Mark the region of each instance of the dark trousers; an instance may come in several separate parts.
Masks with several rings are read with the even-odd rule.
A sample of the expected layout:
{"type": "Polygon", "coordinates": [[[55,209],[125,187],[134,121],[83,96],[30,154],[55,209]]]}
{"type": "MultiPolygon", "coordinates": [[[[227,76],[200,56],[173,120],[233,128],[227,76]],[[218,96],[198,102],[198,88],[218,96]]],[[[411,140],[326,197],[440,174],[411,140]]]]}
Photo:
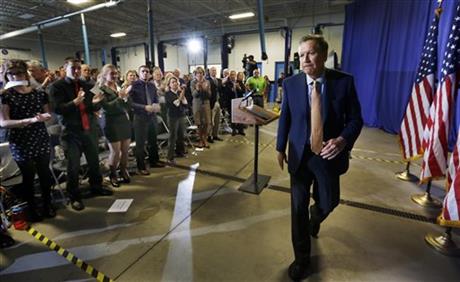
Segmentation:
{"type": "Polygon", "coordinates": [[[291,228],[292,242],[296,261],[300,263],[308,263],[310,258],[311,246],[309,231],[309,214],[310,186],[315,181],[314,189],[315,209],[320,221],[324,220],[327,216],[339,203],[339,175],[331,166],[331,162],[323,159],[319,156],[313,154],[310,150],[306,149],[300,166],[296,172],[290,174],[291,186],[291,228]]]}
{"type": "Polygon", "coordinates": [[[45,206],[50,205],[51,201],[50,190],[52,183],[52,176],[49,167],[50,155],[44,155],[27,161],[18,161],[17,164],[21,172],[23,180],[22,184],[23,188],[23,198],[27,201],[30,208],[33,209],[35,208],[34,195],[34,183],[35,173],[37,173],[39,177],[40,186],[42,195],[43,202],[45,206]]]}
{"type": "Polygon", "coordinates": [[[185,117],[174,117],[168,116],[169,129],[168,152],[167,158],[170,160],[174,159],[175,153],[176,152],[181,154],[185,153],[184,139],[185,127],[185,117]]]}
{"type": "Polygon", "coordinates": [[[102,187],[102,176],[100,171],[98,151],[98,133],[96,128],[89,131],[71,132],[66,132],[62,138],[62,144],[68,161],[67,170],[67,191],[71,200],[80,200],[81,196],[79,188],[80,159],[83,152],[87,161],[88,169],[89,183],[92,189],[98,189],[102,187]]]}
{"type": "Polygon", "coordinates": [[[136,146],[136,157],[137,167],[140,171],[146,169],[145,160],[145,142],[148,141],[148,146],[149,160],[150,164],[156,164],[159,160],[157,141],[157,120],[156,115],[146,117],[135,114],[133,124],[135,134],[136,146]]]}

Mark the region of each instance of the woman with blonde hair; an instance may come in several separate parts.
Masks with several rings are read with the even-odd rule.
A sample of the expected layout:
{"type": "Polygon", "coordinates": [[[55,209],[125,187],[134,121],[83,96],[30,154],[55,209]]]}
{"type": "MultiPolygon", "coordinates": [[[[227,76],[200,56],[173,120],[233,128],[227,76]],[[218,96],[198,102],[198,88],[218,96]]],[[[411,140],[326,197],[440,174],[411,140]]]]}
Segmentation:
{"type": "MultiPolygon", "coordinates": [[[[122,90],[128,92],[127,90],[130,85],[135,81],[139,79],[139,78],[138,74],[136,70],[128,70],[125,75],[125,77],[124,81],[122,85],[122,90]]],[[[135,140],[134,128],[132,123],[134,119],[134,112],[131,106],[129,107],[128,108],[128,113],[131,126],[131,141],[135,140]]]]}
{"type": "Polygon", "coordinates": [[[130,143],[131,131],[131,124],[128,113],[129,108],[128,93],[132,86],[121,89],[117,86],[118,72],[114,65],[108,64],[102,68],[97,81],[97,85],[103,96],[101,103],[106,120],[104,130],[105,136],[109,142],[110,156],[109,154],[110,176],[110,182],[113,187],[119,187],[120,185],[118,178],[117,168],[120,166],[121,177],[124,183],[130,183],[130,177],[127,169],[128,159],[128,151],[130,143]]]}
{"type": "Polygon", "coordinates": [[[136,70],[128,70],[125,75],[125,78],[122,87],[124,89],[128,87],[128,86],[132,84],[132,82],[133,82],[138,79],[138,75],[136,70]]]}
{"type": "Polygon", "coordinates": [[[192,106],[194,118],[194,122],[198,127],[200,142],[197,147],[204,147],[209,148],[207,141],[208,133],[211,127],[211,112],[210,103],[211,91],[209,82],[205,78],[205,70],[201,67],[197,67],[194,72],[195,78],[191,82],[190,86],[193,98],[192,106]]]}

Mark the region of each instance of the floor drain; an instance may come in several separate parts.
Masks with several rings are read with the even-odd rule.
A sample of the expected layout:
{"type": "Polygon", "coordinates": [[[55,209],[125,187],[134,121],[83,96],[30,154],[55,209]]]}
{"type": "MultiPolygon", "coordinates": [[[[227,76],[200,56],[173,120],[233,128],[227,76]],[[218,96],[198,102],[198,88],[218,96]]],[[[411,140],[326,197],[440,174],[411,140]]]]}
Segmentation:
{"type": "Polygon", "coordinates": [[[341,199],[339,204],[341,204],[354,207],[373,211],[381,213],[400,217],[413,220],[424,222],[432,223],[436,223],[436,218],[429,217],[422,215],[406,212],[389,208],[362,203],[346,200],[341,199]]]}
{"type": "MultiPolygon", "coordinates": [[[[407,212],[393,209],[374,205],[363,203],[357,202],[341,199],[340,204],[344,205],[372,211],[385,214],[422,222],[426,222],[436,224],[436,218],[429,217],[422,215],[407,212]]],[[[269,189],[281,192],[290,193],[290,189],[286,187],[274,185],[269,185],[269,189]]]]}

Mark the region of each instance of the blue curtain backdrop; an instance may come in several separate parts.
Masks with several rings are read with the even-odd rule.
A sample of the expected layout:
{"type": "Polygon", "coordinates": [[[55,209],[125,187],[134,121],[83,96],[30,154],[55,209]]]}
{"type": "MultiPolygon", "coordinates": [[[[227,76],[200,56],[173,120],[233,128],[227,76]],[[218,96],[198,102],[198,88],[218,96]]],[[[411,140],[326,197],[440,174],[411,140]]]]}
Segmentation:
{"type": "MultiPolygon", "coordinates": [[[[362,108],[364,121],[367,126],[376,127],[392,133],[398,133],[410,95],[427,30],[431,22],[437,4],[436,0],[357,0],[346,7],[346,16],[344,30],[342,57],[342,69],[354,75],[357,89],[362,108]]],[[[442,13],[439,25],[438,52],[438,74],[440,70],[444,52],[456,7],[460,0],[444,0],[442,13]]],[[[453,117],[457,125],[460,123],[460,114],[453,117]]],[[[456,132],[457,126],[452,126],[454,132],[456,132]]]]}

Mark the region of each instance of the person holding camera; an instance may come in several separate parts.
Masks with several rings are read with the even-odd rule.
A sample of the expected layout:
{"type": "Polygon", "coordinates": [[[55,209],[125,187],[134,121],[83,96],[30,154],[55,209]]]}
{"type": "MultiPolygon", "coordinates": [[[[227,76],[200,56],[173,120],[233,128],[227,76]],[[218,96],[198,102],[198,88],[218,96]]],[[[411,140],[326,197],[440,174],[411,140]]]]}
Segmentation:
{"type": "Polygon", "coordinates": [[[247,60],[244,64],[243,62],[243,68],[245,69],[245,73],[246,77],[249,77],[253,75],[254,70],[258,68],[257,66],[257,62],[254,60],[254,56],[253,55],[249,55],[247,58],[247,60]]]}

